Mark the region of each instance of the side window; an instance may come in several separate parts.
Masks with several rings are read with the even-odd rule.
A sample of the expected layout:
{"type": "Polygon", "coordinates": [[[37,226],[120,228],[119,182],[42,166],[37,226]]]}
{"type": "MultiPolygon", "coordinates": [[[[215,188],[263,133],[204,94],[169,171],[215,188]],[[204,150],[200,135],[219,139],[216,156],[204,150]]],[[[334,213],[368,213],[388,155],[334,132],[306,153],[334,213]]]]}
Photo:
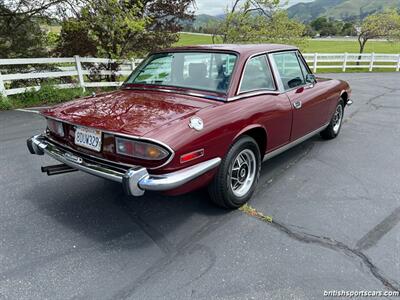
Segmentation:
{"type": "Polygon", "coordinates": [[[262,55],[253,58],[248,61],[245,68],[239,93],[260,90],[274,90],[275,88],[273,79],[272,74],[266,59],[266,55],[262,55]]]}
{"type": "Polygon", "coordinates": [[[305,79],[303,73],[302,68],[299,63],[296,52],[286,52],[273,54],[274,60],[276,64],[278,71],[283,83],[285,90],[291,89],[305,84],[305,79]]]}

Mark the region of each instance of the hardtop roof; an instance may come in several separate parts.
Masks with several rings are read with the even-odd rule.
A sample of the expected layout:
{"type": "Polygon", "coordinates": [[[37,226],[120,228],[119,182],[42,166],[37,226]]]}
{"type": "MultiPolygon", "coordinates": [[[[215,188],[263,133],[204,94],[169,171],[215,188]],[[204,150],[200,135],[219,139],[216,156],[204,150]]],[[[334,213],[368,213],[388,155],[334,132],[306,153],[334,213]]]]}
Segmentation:
{"type": "Polygon", "coordinates": [[[161,50],[155,52],[164,52],[187,51],[231,51],[236,52],[242,55],[252,55],[263,52],[272,52],[290,50],[297,50],[298,48],[294,46],[279,44],[211,44],[209,45],[201,45],[187,46],[175,47],[161,50]]]}

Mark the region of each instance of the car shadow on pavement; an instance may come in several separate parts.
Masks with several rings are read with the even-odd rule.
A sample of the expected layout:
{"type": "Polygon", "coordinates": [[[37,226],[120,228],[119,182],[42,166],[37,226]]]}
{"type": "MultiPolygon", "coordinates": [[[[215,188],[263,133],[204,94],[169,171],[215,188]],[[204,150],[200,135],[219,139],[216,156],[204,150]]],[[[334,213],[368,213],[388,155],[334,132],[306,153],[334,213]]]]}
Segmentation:
{"type": "Polygon", "coordinates": [[[231,212],[214,206],[209,200],[205,189],[181,196],[171,197],[156,193],[147,193],[141,197],[127,197],[123,192],[120,184],[108,181],[82,173],[73,173],[44,178],[33,190],[29,190],[25,196],[36,206],[39,213],[47,216],[54,220],[56,225],[63,227],[62,232],[71,230],[83,240],[89,239],[100,244],[114,243],[124,239],[123,247],[146,247],[150,243],[154,243],[164,250],[167,251],[183,239],[191,235],[203,226],[219,218],[230,214],[231,212]],[[134,239],[139,237],[141,242],[131,242],[125,240],[130,237],[134,239]]]}
{"type": "MultiPolygon", "coordinates": [[[[124,239],[124,243],[120,243],[120,247],[146,247],[150,243],[154,243],[166,253],[186,239],[190,238],[214,222],[214,228],[221,226],[233,217],[240,215],[238,211],[230,211],[214,206],[209,199],[207,190],[203,189],[181,196],[167,196],[157,193],[146,192],[143,197],[129,197],[124,194],[120,184],[78,172],[50,177],[43,177],[33,190],[29,190],[26,195],[41,214],[47,215],[63,228],[62,232],[72,230],[79,238],[84,240],[89,239],[94,242],[103,245],[111,244],[124,239]],[[129,242],[130,237],[137,240],[129,242]]],[[[299,160],[312,149],[314,144],[319,141],[320,137],[316,137],[274,158],[263,164],[259,184],[256,193],[268,189],[268,180],[284,172],[288,165],[299,160]]]]}

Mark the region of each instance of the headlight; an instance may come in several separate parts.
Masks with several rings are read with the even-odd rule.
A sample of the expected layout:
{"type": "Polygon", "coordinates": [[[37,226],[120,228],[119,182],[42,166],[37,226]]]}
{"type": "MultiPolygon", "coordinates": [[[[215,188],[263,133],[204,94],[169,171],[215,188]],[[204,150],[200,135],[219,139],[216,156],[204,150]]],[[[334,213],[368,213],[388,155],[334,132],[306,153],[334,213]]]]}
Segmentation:
{"type": "Polygon", "coordinates": [[[116,152],[119,154],[146,160],[161,160],[167,157],[170,153],[166,150],[159,146],[149,143],[116,137],[116,152]]]}
{"type": "Polygon", "coordinates": [[[47,119],[47,126],[50,131],[51,132],[61,137],[64,137],[65,133],[64,132],[63,124],[61,122],[50,119],[47,119]]]}

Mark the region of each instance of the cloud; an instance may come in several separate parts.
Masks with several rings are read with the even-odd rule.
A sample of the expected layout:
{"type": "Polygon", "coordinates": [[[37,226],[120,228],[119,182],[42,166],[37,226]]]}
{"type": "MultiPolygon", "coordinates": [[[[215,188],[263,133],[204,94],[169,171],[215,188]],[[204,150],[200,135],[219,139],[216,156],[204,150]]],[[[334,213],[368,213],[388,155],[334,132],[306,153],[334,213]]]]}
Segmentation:
{"type": "MultiPolygon", "coordinates": [[[[203,14],[216,15],[223,14],[228,6],[232,6],[233,2],[233,0],[196,0],[196,4],[197,10],[196,8],[195,14],[203,14]]],[[[283,4],[287,2],[285,1],[288,1],[287,6],[290,6],[296,4],[300,2],[310,2],[315,0],[281,0],[282,5],[283,4]]]]}
{"type": "Polygon", "coordinates": [[[197,8],[196,13],[197,14],[202,14],[217,15],[222,14],[224,13],[227,6],[231,4],[232,1],[228,0],[197,0],[196,3],[197,8]]]}

